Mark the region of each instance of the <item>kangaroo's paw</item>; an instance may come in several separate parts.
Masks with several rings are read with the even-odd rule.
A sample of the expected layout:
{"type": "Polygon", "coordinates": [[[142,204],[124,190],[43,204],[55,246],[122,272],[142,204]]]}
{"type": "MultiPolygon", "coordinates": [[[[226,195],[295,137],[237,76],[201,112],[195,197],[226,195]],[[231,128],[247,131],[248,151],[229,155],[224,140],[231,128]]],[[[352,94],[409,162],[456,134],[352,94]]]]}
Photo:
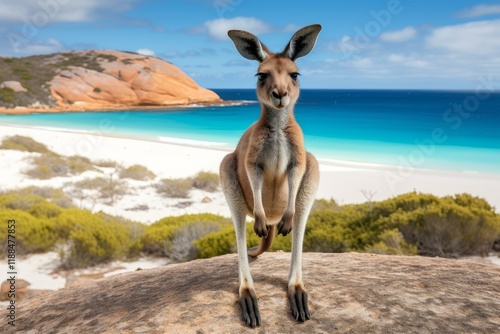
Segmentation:
{"type": "Polygon", "coordinates": [[[254,230],[257,235],[262,238],[263,237],[267,237],[269,232],[270,226],[268,226],[265,217],[259,215],[255,215],[254,230]]]}
{"type": "Polygon", "coordinates": [[[285,236],[290,233],[293,227],[293,223],[294,215],[293,213],[285,213],[282,218],[280,222],[278,224],[278,234],[283,234],[281,235],[285,236]]]}
{"type": "Polygon", "coordinates": [[[253,289],[245,289],[240,295],[239,303],[241,307],[242,311],[243,321],[248,325],[253,328],[261,325],[261,319],[257,301],[257,297],[253,289]]]}

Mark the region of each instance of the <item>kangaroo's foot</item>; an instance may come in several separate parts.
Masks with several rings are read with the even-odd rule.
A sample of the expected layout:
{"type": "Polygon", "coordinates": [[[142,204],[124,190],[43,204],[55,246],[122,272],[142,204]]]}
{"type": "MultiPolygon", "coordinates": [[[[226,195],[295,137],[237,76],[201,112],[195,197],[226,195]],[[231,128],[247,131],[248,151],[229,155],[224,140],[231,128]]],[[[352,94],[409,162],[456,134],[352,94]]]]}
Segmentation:
{"type": "Polygon", "coordinates": [[[253,328],[261,325],[261,319],[257,301],[257,297],[255,293],[254,289],[250,289],[246,288],[240,295],[239,303],[242,310],[243,321],[248,325],[253,328]]]}
{"type": "Polygon", "coordinates": [[[308,295],[304,289],[298,285],[296,286],[290,286],[289,289],[288,294],[291,306],[292,314],[295,319],[301,322],[303,322],[310,319],[310,314],[308,306],[308,295]]]}

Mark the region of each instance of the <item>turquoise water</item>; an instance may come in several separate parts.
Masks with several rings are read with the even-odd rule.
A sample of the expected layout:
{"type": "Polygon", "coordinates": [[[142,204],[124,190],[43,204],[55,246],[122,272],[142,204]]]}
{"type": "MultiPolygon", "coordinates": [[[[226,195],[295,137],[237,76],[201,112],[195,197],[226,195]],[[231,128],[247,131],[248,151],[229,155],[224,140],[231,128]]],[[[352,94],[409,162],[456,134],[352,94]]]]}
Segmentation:
{"type": "MultiPolygon", "coordinates": [[[[500,94],[466,92],[383,90],[303,90],[294,112],[304,132],[307,149],[322,159],[345,160],[357,162],[397,165],[407,165],[418,168],[500,173],[500,94]]],[[[178,138],[234,147],[244,130],[258,118],[261,109],[256,101],[255,90],[215,90],[224,100],[246,100],[244,105],[185,108],[175,110],[112,112],[97,112],[23,115],[0,115],[0,123],[96,131],[108,135],[121,135],[157,140],[161,137],[178,138]]]]}

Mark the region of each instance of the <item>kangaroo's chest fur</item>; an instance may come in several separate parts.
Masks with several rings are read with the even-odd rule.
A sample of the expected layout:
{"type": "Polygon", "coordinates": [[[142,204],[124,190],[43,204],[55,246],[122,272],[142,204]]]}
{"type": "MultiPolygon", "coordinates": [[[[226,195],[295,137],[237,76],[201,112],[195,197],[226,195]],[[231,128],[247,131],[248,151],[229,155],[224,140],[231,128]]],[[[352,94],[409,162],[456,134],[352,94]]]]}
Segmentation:
{"type": "MultiPolygon", "coordinates": [[[[245,153],[242,157],[245,161],[245,165],[257,166],[262,172],[262,200],[268,224],[274,224],[279,222],[288,204],[288,180],[290,167],[298,163],[297,158],[304,155],[303,139],[301,129],[294,119],[290,119],[285,113],[272,116],[274,118],[270,120],[263,117],[251,127],[247,131],[249,146],[242,148],[245,153]]],[[[252,189],[245,172],[242,168],[240,175],[240,179],[249,211],[250,214],[254,206],[252,189]]]]}

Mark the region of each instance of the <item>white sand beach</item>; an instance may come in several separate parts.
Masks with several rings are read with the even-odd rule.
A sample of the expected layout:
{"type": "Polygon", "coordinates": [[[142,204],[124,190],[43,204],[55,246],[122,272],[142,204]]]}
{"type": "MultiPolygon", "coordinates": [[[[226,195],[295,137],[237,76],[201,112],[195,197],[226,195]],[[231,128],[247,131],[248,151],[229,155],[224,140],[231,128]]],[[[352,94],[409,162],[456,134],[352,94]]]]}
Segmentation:
{"type": "MultiPolygon", "coordinates": [[[[67,130],[0,125],[0,142],[5,136],[20,135],[31,137],[55,152],[66,156],[78,154],[94,160],[113,160],[125,166],[136,164],[145,166],[157,175],[155,179],[189,177],[200,171],[218,172],[219,164],[228,151],[220,147],[207,147],[195,142],[179,142],[174,139],[162,138],[156,142],[125,138],[110,137],[88,133],[79,133],[67,130]]],[[[411,191],[430,193],[441,196],[467,192],[484,198],[499,210],[500,206],[500,174],[494,175],[427,170],[403,171],[411,175],[401,174],[398,167],[353,163],[342,161],[320,161],[321,179],[317,198],[335,199],[339,204],[358,203],[367,201],[367,197],[377,201],[411,191]]],[[[101,203],[79,203],[76,199],[74,204],[96,212],[101,211],[114,215],[122,216],[132,220],[149,224],[167,216],[189,213],[213,213],[229,217],[229,211],[221,191],[213,192],[192,189],[189,199],[170,199],[159,196],[151,185],[151,181],[141,181],[129,180],[129,184],[131,191],[112,205],[101,203]],[[147,205],[147,210],[131,210],[139,205],[147,205]],[[204,197],[211,199],[209,203],[201,202],[204,197]]],[[[30,166],[30,158],[39,154],[8,150],[0,150],[0,191],[22,188],[33,185],[37,186],[66,187],[73,182],[100,175],[95,171],[87,171],[78,176],[66,177],[59,177],[48,180],[31,179],[22,172],[30,166]]],[[[36,254],[20,260],[19,266],[23,277],[29,277],[34,289],[57,290],[65,285],[68,273],[53,273],[57,262],[57,253],[51,252],[46,254],[36,254]]],[[[90,271],[110,274],[161,265],[165,259],[140,259],[138,262],[111,264],[103,268],[95,268],[90,271]]],[[[498,261],[497,257],[490,257],[491,262],[498,261]]]]}

